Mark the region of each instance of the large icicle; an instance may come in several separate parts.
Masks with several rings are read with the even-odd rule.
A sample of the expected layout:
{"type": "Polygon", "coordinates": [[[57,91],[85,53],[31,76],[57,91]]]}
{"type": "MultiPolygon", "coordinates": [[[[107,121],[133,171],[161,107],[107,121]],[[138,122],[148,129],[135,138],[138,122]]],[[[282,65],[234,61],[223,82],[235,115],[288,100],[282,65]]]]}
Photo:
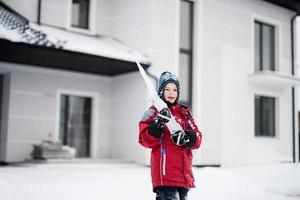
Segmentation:
{"type": "MultiPolygon", "coordinates": [[[[153,86],[151,81],[143,68],[139,63],[137,60],[136,63],[139,69],[139,71],[143,78],[147,86],[149,94],[149,96],[147,99],[149,102],[153,104],[158,111],[159,112],[164,109],[168,109],[168,107],[166,103],[159,97],[156,91],[153,86]]],[[[177,122],[175,119],[175,118],[170,111],[171,117],[171,118],[166,117],[168,116],[160,115],[159,113],[159,116],[165,118],[169,120],[170,121],[166,124],[171,134],[175,134],[176,132],[178,135],[178,131],[180,131],[179,134],[185,133],[184,132],[182,128],[177,122]]],[[[176,142],[179,143],[179,140],[176,142]]],[[[180,134],[179,137],[177,138],[180,138],[180,134]]]]}

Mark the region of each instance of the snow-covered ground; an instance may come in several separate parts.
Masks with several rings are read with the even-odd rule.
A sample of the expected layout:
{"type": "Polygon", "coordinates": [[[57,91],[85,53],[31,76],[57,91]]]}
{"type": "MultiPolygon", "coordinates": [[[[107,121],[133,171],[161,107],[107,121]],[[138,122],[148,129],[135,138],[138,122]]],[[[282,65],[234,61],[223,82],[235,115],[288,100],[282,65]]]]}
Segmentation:
{"type": "MultiPolygon", "coordinates": [[[[151,200],[155,199],[155,195],[151,192],[150,173],[150,169],[147,167],[125,163],[91,162],[89,163],[61,163],[39,164],[31,164],[0,167],[0,200],[103,200],[118,200],[122,199],[139,200],[151,200]]],[[[196,188],[191,190],[189,197],[190,200],[255,200],[293,200],[300,199],[300,164],[282,164],[243,166],[228,168],[216,168],[210,167],[198,168],[194,168],[194,173],[196,180],[196,188]]]]}

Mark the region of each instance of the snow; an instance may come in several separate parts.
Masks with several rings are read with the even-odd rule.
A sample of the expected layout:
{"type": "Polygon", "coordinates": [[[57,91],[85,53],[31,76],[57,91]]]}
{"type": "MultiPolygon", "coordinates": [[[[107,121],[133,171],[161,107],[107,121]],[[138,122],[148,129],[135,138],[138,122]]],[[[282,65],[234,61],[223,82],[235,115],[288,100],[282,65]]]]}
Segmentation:
{"type": "Polygon", "coordinates": [[[72,32],[68,31],[43,25],[38,25],[31,22],[31,26],[38,30],[45,32],[48,36],[49,39],[54,41],[59,40],[66,41],[66,42],[63,48],[68,50],[103,56],[117,59],[130,61],[135,62],[135,60],[144,63],[148,63],[151,61],[147,57],[138,51],[132,48],[118,40],[109,36],[90,36],[72,32]]]}
{"type": "MultiPolygon", "coordinates": [[[[79,33],[68,31],[62,29],[51,27],[44,25],[39,25],[30,21],[29,26],[37,31],[41,31],[47,35],[47,39],[55,44],[58,43],[63,46],[63,49],[71,51],[84,53],[93,55],[106,57],[115,59],[128,61],[133,62],[136,60],[144,64],[149,64],[150,62],[149,58],[140,52],[133,48],[112,37],[108,36],[98,36],[86,35],[79,33]]],[[[28,43],[18,31],[17,29],[8,29],[0,23],[0,38],[3,38],[13,42],[21,42],[28,43]]]]}
{"type": "MultiPolygon", "coordinates": [[[[105,199],[114,200],[127,199],[146,200],[155,199],[155,195],[151,190],[150,168],[136,164],[100,162],[88,163],[83,163],[66,163],[34,164],[16,165],[4,167],[0,167],[0,189],[1,199],[6,200],[20,200],[24,199],[37,200],[94,200],[105,199]]],[[[188,196],[190,200],[204,199],[211,200],[251,200],[255,199],[272,200],[295,200],[300,198],[300,164],[282,163],[280,164],[242,166],[227,168],[216,168],[212,167],[194,168],[194,174],[196,181],[196,188],[192,189],[188,196]]]]}

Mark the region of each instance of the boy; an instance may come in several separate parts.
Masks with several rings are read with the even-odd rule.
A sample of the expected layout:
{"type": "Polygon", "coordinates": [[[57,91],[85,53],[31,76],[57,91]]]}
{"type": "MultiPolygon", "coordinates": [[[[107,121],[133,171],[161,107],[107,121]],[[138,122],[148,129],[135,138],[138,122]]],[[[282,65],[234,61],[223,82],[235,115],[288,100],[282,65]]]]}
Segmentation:
{"type": "Polygon", "coordinates": [[[158,112],[154,106],[151,106],[145,113],[142,119],[139,123],[139,143],[146,148],[151,148],[151,173],[153,190],[156,194],[156,200],[186,200],[189,189],[194,187],[194,178],[192,172],[192,153],[191,149],[196,149],[200,147],[202,135],[194,121],[189,108],[178,103],[180,88],[179,82],[175,75],[169,72],[163,72],[160,77],[159,82],[158,95],[167,104],[169,109],[163,109],[159,114],[170,117],[170,112],[174,116],[176,121],[180,124],[185,133],[171,135],[166,125],[169,121],[165,118],[158,116],[158,112]]]}

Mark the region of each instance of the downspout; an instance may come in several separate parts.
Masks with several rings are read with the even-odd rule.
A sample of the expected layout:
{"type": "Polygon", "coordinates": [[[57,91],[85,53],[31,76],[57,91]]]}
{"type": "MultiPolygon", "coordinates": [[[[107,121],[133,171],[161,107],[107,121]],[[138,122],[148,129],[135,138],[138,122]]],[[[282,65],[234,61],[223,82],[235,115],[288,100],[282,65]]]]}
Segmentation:
{"type": "Polygon", "coordinates": [[[38,0],[37,14],[37,24],[40,25],[41,23],[41,0],[38,0]]]}
{"type": "MultiPolygon", "coordinates": [[[[292,128],[293,126],[292,133],[292,145],[293,161],[295,164],[296,160],[296,150],[295,141],[296,137],[295,126],[295,88],[293,85],[292,90],[292,128]]],[[[295,74],[295,50],[294,41],[295,43],[294,36],[294,24],[296,19],[300,14],[296,14],[296,15],[292,17],[291,22],[291,53],[292,73],[293,77],[295,74]]],[[[298,138],[298,144],[300,144],[300,138],[298,138]]],[[[300,159],[300,155],[298,155],[298,162],[300,159]]]]}

